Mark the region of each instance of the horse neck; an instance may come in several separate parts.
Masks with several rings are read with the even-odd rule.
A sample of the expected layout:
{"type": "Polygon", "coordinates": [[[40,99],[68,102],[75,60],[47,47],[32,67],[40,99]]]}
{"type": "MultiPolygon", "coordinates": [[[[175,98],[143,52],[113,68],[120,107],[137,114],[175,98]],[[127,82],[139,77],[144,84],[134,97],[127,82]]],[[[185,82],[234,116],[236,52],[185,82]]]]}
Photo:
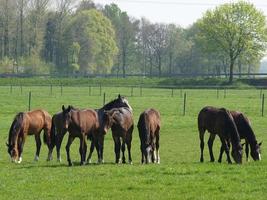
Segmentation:
{"type": "Polygon", "coordinates": [[[8,139],[9,145],[15,145],[16,141],[17,136],[18,138],[19,131],[22,127],[21,128],[22,124],[23,118],[24,113],[20,112],[21,113],[18,113],[13,121],[9,131],[9,135],[8,139]],[[20,126],[21,127],[16,127],[16,126],[20,126]]]}

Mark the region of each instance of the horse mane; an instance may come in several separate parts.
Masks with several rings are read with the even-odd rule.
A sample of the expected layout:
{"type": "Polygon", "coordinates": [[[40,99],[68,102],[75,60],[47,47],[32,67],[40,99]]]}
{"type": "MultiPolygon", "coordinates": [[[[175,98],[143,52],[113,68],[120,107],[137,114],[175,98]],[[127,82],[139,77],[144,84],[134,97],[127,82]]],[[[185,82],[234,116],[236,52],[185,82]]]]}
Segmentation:
{"type": "Polygon", "coordinates": [[[11,146],[9,145],[14,145],[15,141],[14,141],[16,134],[18,134],[20,130],[22,127],[23,117],[24,113],[23,112],[19,112],[15,117],[13,121],[9,130],[8,145],[11,146]]]}
{"type": "Polygon", "coordinates": [[[242,113],[241,113],[238,115],[240,126],[242,126],[242,132],[245,133],[246,136],[250,144],[251,142],[254,145],[258,144],[257,143],[256,137],[253,131],[251,125],[250,127],[249,119],[242,113]]]}
{"type": "Polygon", "coordinates": [[[223,111],[225,117],[226,127],[226,132],[231,133],[229,134],[231,142],[232,143],[234,144],[233,147],[238,146],[240,146],[242,148],[240,144],[240,137],[238,131],[238,130],[235,123],[233,118],[230,113],[231,112],[225,109],[226,108],[222,108],[219,110],[223,111]]]}
{"type": "Polygon", "coordinates": [[[150,127],[149,127],[147,122],[146,124],[147,120],[147,116],[145,112],[144,112],[140,115],[137,126],[139,130],[139,134],[141,134],[141,139],[142,137],[145,141],[145,143],[147,146],[150,142],[150,127]]]}
{"type": "Polygon", "coordinates": [[[102,109],[107,110],[109,110],[113,108],[112,105],[119,99],[115,99],[111,101],[103,106],[102,109]]]}

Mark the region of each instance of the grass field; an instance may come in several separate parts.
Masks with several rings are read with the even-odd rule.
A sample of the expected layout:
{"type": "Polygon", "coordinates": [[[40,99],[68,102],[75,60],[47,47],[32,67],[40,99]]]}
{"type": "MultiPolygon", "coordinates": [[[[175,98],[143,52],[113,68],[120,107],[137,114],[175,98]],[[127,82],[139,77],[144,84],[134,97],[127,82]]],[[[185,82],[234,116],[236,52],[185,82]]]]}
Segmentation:
{"type": "MultiPolygon", "coordinates": [[[[266,156],[267,144],[265,144],[267,140],[267,109],[263,118],[261,114],[261,105],[260,90],[226,90],[225,95],[223,90],[218,90],[192,89],[175,90],[167,89],[145,89],[135,88],[117,87],[101,87],[101,94],[99,87],[91,87],[91,91],[86,87],[64,87],[61,95],[61,87],[52,87],[52,93],[49,86],[38,87],[30,86],[18,87],[0,86],[0,199],[266,199],[267,183],[267,160],[266,156]],[[51,115],[60,111],[62,104],[83,108],[100,108],[103,104],[103,93],[106,93],[106,102],[115,98],[118,93],[126,96],[134,110],[134,117],[136,125],[140,113],[147,108],[154,107],[160,111],[162,120],[160,147],[161,164],[141,165],[138,133],[136,126],[133,135],[132,149],[133,165],[114,164],[113,142],[110,132],[106,135],[104,153],[105,164],[100,165],[94,164],[79,167],[78,139],[77,138],[71,147],[71,158],[76,163],[74,167],[67,167],[65,148],[66,138],[65,136],[61,151],[63,161],[59,164],[55,159],[50,162],[46,162],[47,152],[47,147],[42,144],[40,162],[34,162],[35,146],[34,137],[28,137],[25,144],[22,164],[15,164],[10,162],[5,144],[9,128],[15,114],[20,111],[26,111],[28,107],[28,99],[29,91],[32,91],[31,104],[31,109],[42,108],[47,110],[51,115]],[[200,109],[207,105],[211,105],[244,112],[250,119],[258,140],[263,140],[262,153],[262,162],[255,162],[251,159],[246,163],[244,158],[242,165],[227,165],[225,156],[221,164],[209,162],[207,145],[205,145],[204,163],[199,163],[200,152],[196,119],[200,109]],[[183,115],[183,98],[185,92],[187,96],[185,117],[183,115]]],[[[218,158],[220,142],[216,138],[214,148],[215,158],[218,158]]],[[[96,153],[93,153],[93,161],[96,162],[96,153]]],[[[52,156],[56,158],[55,151],[52,156]]],[[[205,138],[207,142],[208,133],[205,138]]]]}

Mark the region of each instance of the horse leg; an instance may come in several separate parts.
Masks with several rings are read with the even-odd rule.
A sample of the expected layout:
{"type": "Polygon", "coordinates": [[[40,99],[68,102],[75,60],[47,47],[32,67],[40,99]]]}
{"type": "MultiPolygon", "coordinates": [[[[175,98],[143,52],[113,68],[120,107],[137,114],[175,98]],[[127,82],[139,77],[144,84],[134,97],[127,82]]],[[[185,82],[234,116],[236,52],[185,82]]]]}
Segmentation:
{"type": "Polygon", "coordinates": [[[91,159],[93,151],[94,151],[95,143],[94,145],[94,140],[92,139],[90,147],[90,151],[87,159],[87,163],[91,163],[91,159]]]}
{"type": "Polygon", "coordinates": [[[218,162],[221,163],[223,152],[225,151],[227,156],[227,160],[230,165],[232,162],[230,158],[229,151],[229,146],[228,146],[226,141],[225,140],[221,138],[221,144],[222,142],[221,146],[220,153],[219,157],[218,162]]]}
{"type": "Polygon", "coordinates": [[[117,165],[120,161],[120,156],[121,142],[119,137],[113,136],[114,144],[115,148],[114,146],[115,158],[115,163],[117,163],[117,165]]]}
{"type": "Polygon", "coordinates": [[[87,145],[85,140],[85,136],[83,134],[80,138],[80,146],[79,150],[81,159],[80,165],[84,165],[85,163],[86,153],[87,149],[87,145]]]}
{"type": "Polygon", "coordinates": [[[38,133],[36,134],[35,134],[36,148],[36,152],[35,156],[34,161],[38,161],[39,160],[39,156],[40,152],[41,144],[40,134],[38,133]]]}
{"type": "Polygon", "coordinates": [[[73,164],[70,157],[70,147],[73,141],[74,141],[74,137],[72,137],[69,133],[69,135],[66,147],[67,159],[69,167],[70,166],[74,165],[73,164]]]}
{"type": "Polygon", "coordinates": [[[159,165],[160,163],[159,149],[159,139],[160,135],[159,134],[159,130],[156,134],[156,161],[159,165]]]}
{"type": "Polygon", "coordinates": [[[203,156],[204,144],[204,137],[205,129],[199,128],[199,132],[200,146],[201,151],[200,162],[203,162],[204,160],[203,156]]]}
{"type": "Polygon", "coordinates": [[[49,129],[44,129],[44,133],[47,139],[48,154],[47,161],[51,161],[52,159],[52,153],[53,149],[50,139],[51,130],[49,129]]]}
{"type": "Polygon", "coordinates": [[[99,144],[100,158],[100,163],[104,163],[103,155],[104,145],[104,135],[101,135],[99,138],[99,144]]]}
{"type": "Polygon", "coordinates": [[[214,162],[214,158],[213,151],[212,149],[214,140],[216,135],[214,134],[210,134],[210,136],[208,142],[209,151],[210,157],[210,162],[214,162]]]}
{"type": "Polygon", "coordinates": [[[128,160],[129,164],[132,164],[131,149],[132,134],[132,129],[130,133],[128,132],[127,136],[128,136],[126,139],[127,148],[128,154],[128,160]]]}
{"type": "Polygon", "coordinates": [[[122,150],[122,163],[125,164],[126,162],[125,153],[125,148],[126,150],[125,145],[126,144],[125,139],[122,139],[121,152],[122,150]]]}
{"type": "Polygon", "coordinates": [[[142,141],[140,146],[141,154],[141,163],[144,164],[145,158],[144,149],[144,145],[142,141]]]}
{"type": "Polygon", "coordinates": [[[96,149],[97,150],[98,162],[99,163],[101,163],[101,157],[99,143],[99,138],[95,138],[94,140],[96,149]]]}
{"type": "Polygon", "coordinates": [[[248,162],[249,152],[249,145],[247,141],[245,141],[245,145],[246,159],[247,163],[248,162]]]}
{"type": "Polygon", "coordinates": [[[19,150],[18,154],[19,156],[18,163],[21,163],[22,161],[22,154],[25,141],[25,138],[23,137],[22,136],[19,140],[18,148],[19,150]]]}
{"type": "Polygon", "coordinates": [[[61,146],[63,139],[63,138],[65,134],[58,134],[56,137],[56,145],[57,157],[57,161],[60,162],[61,162],[61,156],[60,152],[61,146]]]}

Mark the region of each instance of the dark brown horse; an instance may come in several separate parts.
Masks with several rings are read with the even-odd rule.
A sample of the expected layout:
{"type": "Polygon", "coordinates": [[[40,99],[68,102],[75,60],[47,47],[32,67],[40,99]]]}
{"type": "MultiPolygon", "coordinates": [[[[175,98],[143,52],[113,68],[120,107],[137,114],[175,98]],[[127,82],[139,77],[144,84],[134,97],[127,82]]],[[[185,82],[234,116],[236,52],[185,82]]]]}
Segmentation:
{"type": "MultiPolygon", "coordinates": [[[[63,115],[63,112],[59,112],[53,116],[53,120],[52,131],[54,140],[52,139],[56,145],[57,149],[57,157],[60,162],[60,149],[62,141],[64,136],[67,131],[64,127],[63,129],[63,123],[62,119],[63,115]]],[[[101,108],[99,109],[94,109],[97,113],[100,126],[98,127],[103,127],[103,122],[104,112],[113,108],[123,107],[127,107],[131,109],[132,109],[128,102],[126,98],[121,96],[122,95],[117,95],[119,96],[115,99],[106,104],[101,108]]],[[[94,134],[99,133],[99,135],[95,135],[95,140],[91,134],[89,134],[87,138],[93,141],[91,143],[90,152],[87,160],[90,164],[91,160],[91,157],[95,146],[99,146],[99,150],[98,154],[100,157],[98,158],[98,162],[103,162],[103,153],[104,137],[104,133],[100,131],[100,133],[99,131],[94,134]]],[[[70,107],[70,109],[75,109],[72,107],[70,107]]]]}
{"type": "MultiPolygon", "coordinates": [[[[62,111],[53,115],[52,120],[51,137],[51,145],[52,151],[55,146],[56,146],[57,155],[57,159],[60,163],[61,161],[61,159],[60,150],[63,138],[67,131],[68,130],[63,127],[63,111],[62,111]]],[[[71,106],[70,105],[70,109],[76,109],[71,106]]]]}
{"type": "Polygon", "coordinates": [[[134,127],[134,123],[132,111],[130,108],[126,107],[122,107],[120,108],[115,108],[109,111],[105,112],[105,114],[109,117],[107,117],[109,122],[104,124],[108,124],[108,126],[111,126],[113,141],[114,139],[114,143],[115,149],[114,147],[115,155],[115,162],[118,163],[120,162],[120,151],[122,151],[122,163],[126,163],[125,154],[125,143],[127,146],[128,154],[128,158],[129,164],[132,164],[131,149],[132,134],[134,127]]]}
{"type": "Polygon", "coordinates": [[[207,129],[209,133],[210,131],[210,136],[208,142],[209,151],[210,155],[210,161],[214,163],[214,158],[212,148],[213,144],[216,134],[218,135],[222,143],[220,151],[220,155],[218,161],[221,162],[222,158],[223,151],[226,151],[227,159],[228,163],[232,163],[229,154],[229,148],[230,142],[232,145],[232,150],[231,154],[236,163],[242,164],[242,147],[240,143],[240,139],[237,128],[231,115],[229,111],[223,108],[218,109],[218,108],[208,106],[203,108],[200,112],[198,116],[198,126],[200,142],[201,154],[200,161],[203,162],[204,160],[203,156],[204,142],[204,134],[207,129]]]}
{"type": "Polygon", "coordinates": [[[142,113],[140,115],[137,127],[138,127],[139,132],[139,136],[141,145],[140,144],[141,154],[141,161],[143,164],[145,160],[146,163],[150,163],[151,161],[155,163],[160,163],[159,151],[159,147],[160,127],[160,113],[156,110],[152,108],[146,110],[142,113]]]}
{"type": "MultiPolygon", "coordinates": [[[[96,111],[92,109],[78,110],[79,109],[73,110],[70,106],[66,109],[63,105],[62,107],[63,113],[63,129],[68,130],[69,134],[68,141],[66,147],[67,158],[69,166],[73,166],[70,156],[70,147],[75,138],[78,137],[80,140],[80,146],[79,153],[80,151],[81,160],[80,164],[82,165],[85,164],[86,155],[87,147],[87,137],[90,135],[96,138],[100,136],[99,131],[100,133],[100,126],[98,118],[98,115],[96,111]]],[[[97,152],[99,152],[99,146],[97,145],[96,144],[97,152]]]]}
{"type": "Polygon", "coordinates": [[[258,143],[256,139],[256,137],[251,127],[249,119],[242,113],[237,111],[230,111],[231,114],[234,120],[237,127],[239,133],[240,139],[245,139],[245,144],[246,160],[248,161],[249,150],[249,146],[250,144],[251,153],[251,157],[255,160],[261,160],[261,152],[260,147],[262,143],[258,143]]]}
{"type": "Polygon", "coordinates": [[[41,131],[44,130],[44,142],[48,145],[49,151],[47,160],[51,160],[51,154],[52,152],[50,146],[50,139],[51,121],[51,117],[47,111],[43,110],[35,110],[28,112],[21,112],[16,115],[13,121],[9,131],[8,143],[7,144],[8,148],[8,152],[11,157],[12,161],[20,163],[22,160],[22,156],[23,148],[25,141],[27,135],[34,135],[36,142],[36,148],[35,161],[39,161],[39,155],[41,146],[41,142],[40,135],[41,131]]]}

